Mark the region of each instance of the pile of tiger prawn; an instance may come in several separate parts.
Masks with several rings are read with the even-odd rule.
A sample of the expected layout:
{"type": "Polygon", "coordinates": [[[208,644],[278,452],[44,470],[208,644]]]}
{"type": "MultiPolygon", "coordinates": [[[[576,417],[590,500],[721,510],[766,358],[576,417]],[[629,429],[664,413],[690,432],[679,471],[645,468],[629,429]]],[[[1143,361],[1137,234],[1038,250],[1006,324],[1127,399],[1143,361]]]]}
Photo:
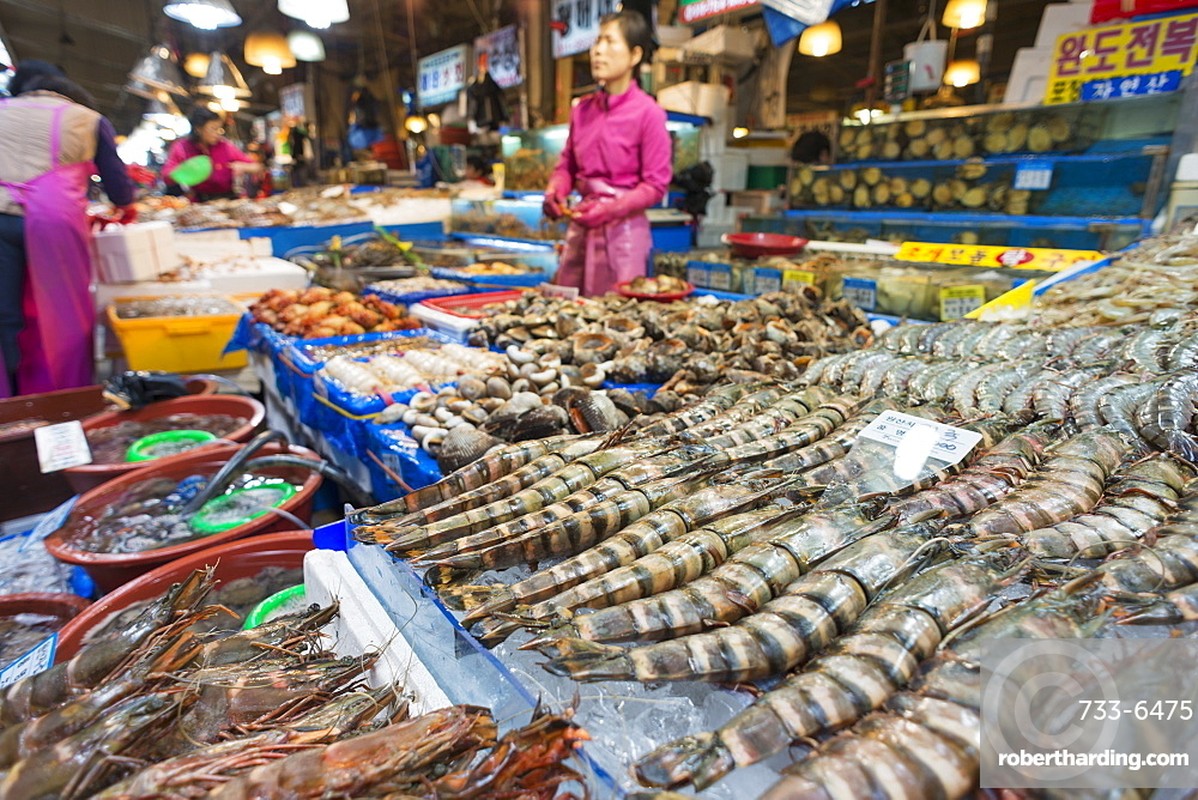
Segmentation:
{"type": "Polygon", "coordinates": [[[440,483],[354,515],[357,538],[409,560],[448,601],[465,607],[464,623],[489,647],[512,637],[547,657],[546,670],[581,681],[706,681],[724,684],[758,682],[767,689],[717,730],[698,730],[644,754],[632,767],[638,781],[652,787],[709,786],[732,771],[782,754],[794,761],[765,797],[966,796],[977,786],[981,649],[994,639],[1107,636],[1126,623],[1178,626],[1198,618],[1198,446],[1194,412],[1198,391],[1198,318],[1175,312],[1147,324],[1065,327],[960,322],[894,328],[866,349],[813,362],[799,383],[718,386],[701,401],[671,414],[641,419],[622,435],[560,437],[499,447],[440,483]],[[860,431],[888,410],[976,431],[982,442],[956,466],[931,460],[915,478],[899,478],[860,431]],[[478,584],[479,574],[525,564],[534,570],[515,582],[478,584]]]}
{"type": "Polygon", "coordinates": [[[579,776],[565,763],[585,734],[564,716],[537,709],[530,723],[501,735],[488,709],[461,705],[413,716],[401,686],[367,687],[365,675],[375,663],[372,656],[337,658],[316,631],[335,617],[338,609],[317,607],[220,638],[204,637],[192,628],[197,622],[228,610],[202,603],[214,583],[210,570],[200,570],[149,606],[126,627],[88,644],[72,658],[0,692],[0,798],[267,798],[382,797],[427,798],[522,798],[548,800],[579,776]]]}

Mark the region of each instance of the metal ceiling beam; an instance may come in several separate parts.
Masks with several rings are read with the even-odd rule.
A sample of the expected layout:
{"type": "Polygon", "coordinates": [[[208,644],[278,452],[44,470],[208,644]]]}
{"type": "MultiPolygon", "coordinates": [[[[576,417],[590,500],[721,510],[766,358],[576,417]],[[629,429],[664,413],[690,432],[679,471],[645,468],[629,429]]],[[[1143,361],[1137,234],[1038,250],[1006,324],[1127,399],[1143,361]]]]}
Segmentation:
{"type": "MultiPolygon", "coordinates": [[[[118,63],[110,60],[94,57],[88,49],[75,46],[67,51],[63,51],[65,58],[83,63],[106,67],[123,74],[128,72],[132,67],[134,63],[118,63]]],[[[9,36],[10,41],[15,45],[26,45],[30,52],[36,52],[46,47],[46,41],[26,36],[9,36]]]]}
{"type": "Polygon", "coordinates": [[[83,26],[89,29],[134,42],[147,47],[148,40],[145,32],[131,30],[122,26],[93,17],[69,12],[60,13],[58,9],[41,0],[0,0],[0,6],[10,6],[33,12],[59,20],[83,26]]]}

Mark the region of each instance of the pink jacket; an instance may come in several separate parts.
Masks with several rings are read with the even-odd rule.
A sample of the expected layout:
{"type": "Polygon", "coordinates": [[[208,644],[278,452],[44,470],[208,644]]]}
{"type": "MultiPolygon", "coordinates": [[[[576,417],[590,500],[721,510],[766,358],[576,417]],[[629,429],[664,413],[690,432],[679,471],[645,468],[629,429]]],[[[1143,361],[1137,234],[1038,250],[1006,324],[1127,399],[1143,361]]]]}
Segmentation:
{"type": "Polygon", "coordinates": [[[630,190],[626,197],[635,208],[628,210],[638,212],[660,203],[672,179],[672,143],[665,124],[666,114],[653,98],[634,83],[623,95],[610,96],[601,90],[585,98],[572,109],[568,140],[550,181],[550,189],[563,199],[576,187],[585,197],[588,183],[598,181],[619,190],[630,190]]]}

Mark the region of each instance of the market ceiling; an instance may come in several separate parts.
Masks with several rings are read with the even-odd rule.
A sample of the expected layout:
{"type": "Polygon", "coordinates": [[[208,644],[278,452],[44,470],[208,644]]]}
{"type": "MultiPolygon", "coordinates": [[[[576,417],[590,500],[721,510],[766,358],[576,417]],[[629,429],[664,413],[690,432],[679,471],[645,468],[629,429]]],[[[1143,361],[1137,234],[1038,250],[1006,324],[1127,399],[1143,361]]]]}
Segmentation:
{"type": "MultiPolygon", "coordinates": [[[[255,94],[250,110],[262,113],[277,107],[277,89],[302,79],[303,70],[285,70],[282,76],[272,77],[243,63],[242,46],[247,33],[261,28],[285,32],[306,26],[277,12],[275,0],[232,0],[244,23],[234,28],[205,32],[166,17],[162,12],[163,0],[0,0],[0,23],[17,59],[39,58],[59,64],[75,80],[95,96],[101,111],[110,116],[119,130],[128,131],[138,122],[147,102],[124,91],[128,73],[154,42],[165,42],[182,54],[197,51],[225,50],[238,63],[255,94]]],[[[360,70],[372,77],[381,69],[377,30],[382,29],[388,58],[402,81],[411,75],[410,46],[413,37],[408,28],[407,3],[390,0],[349,0],[351,21],[317,32],[324,41],[328,59],[320,66],[350,80],[360,70]]],[[[513,3],[500,0],[412,0],[419,54],[424,55],[473,39],[488,26],[509,23],[514,16],[513,3]]]]}

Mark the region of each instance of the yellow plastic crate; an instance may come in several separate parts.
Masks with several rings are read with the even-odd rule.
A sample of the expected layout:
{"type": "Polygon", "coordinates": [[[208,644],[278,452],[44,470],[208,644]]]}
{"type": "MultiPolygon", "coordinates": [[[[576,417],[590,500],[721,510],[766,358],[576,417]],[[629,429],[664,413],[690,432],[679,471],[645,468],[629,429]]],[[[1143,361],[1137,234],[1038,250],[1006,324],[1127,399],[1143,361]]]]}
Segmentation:
{"type": "Polygon", "coordinates": [[[223,355],[222,353],[237,326],[241,313],[234,313],[197,316],[166,316],[123,319],[117,313],[122,304],[163,298],[141,296],[118,298],[107,309],[109,324],[118,337],[130,369],[188,373],[242,369],[249,363],[245,350],[223,355]]]}

